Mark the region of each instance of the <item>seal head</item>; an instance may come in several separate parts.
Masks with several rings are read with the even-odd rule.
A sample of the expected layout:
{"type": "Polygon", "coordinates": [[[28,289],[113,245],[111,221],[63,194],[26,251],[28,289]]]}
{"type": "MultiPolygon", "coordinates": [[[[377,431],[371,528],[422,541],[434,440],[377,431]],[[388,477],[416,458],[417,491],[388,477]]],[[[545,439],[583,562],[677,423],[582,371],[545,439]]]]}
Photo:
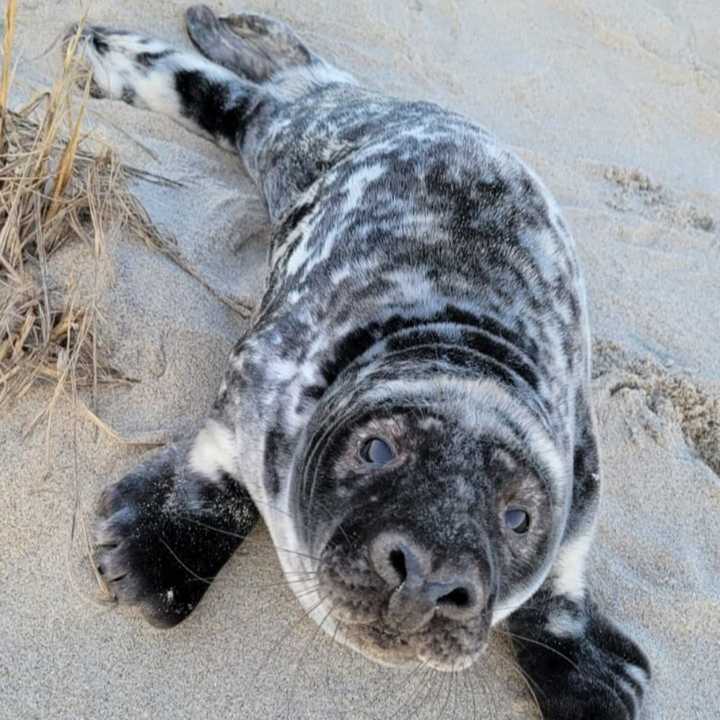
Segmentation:
{"type": "Polygon", "coordinates": [[[493,383],[459,381],[455,376],[407,379],[407,370],[384,368],[353,382],[345,382],[321,402],[311,424],[303,458],[295,470],[297,532],[309,556],[316,558],[317,598],[332,621],[326,629],[373,660],[392,665],[422,662],[442,671],[466,668],[482,654],[491,625],[525,588],[534,589],[545,577],[563,526],[556,518],[559,498],[551,464],[532,450],[523,423],[498,422],[493,383]],[[468,417],[468,407],[478,407],[478,395],[485,395],[484,422],[478,422],[477,411],[468,417]]]}

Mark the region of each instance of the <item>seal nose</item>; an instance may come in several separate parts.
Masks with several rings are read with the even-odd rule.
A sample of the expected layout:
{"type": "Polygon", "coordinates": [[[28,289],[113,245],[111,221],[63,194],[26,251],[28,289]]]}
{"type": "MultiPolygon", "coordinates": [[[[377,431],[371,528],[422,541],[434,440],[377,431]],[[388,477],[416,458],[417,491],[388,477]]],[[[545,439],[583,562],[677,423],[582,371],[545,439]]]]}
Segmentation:
{"type": "Polygon", "coordinates": [[[370,543],[370,558],[375,571],[393,591],[388,603],[384,618],[386,624],[397,631],[412,632],[426,625],[436,613],[452,619],[466,619],[479,612],[482,593],[478,571],[474,568],[451,567],[447,564],[433,569],[433,554],[401,535],[382,533],[370,543]]]}

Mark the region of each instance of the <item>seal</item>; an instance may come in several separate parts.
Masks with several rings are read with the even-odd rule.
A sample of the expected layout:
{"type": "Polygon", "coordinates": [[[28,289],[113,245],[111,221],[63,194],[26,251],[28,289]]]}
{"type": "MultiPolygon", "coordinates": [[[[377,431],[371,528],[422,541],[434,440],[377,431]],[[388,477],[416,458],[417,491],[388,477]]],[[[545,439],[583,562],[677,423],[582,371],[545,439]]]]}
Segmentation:
{"type": "Polygon", "coordinates": [[[336,639],[382,664],[421,664],[443,671],[465,670],[481,656],[493,628],[504,622],[545,717],[560,720],[637,718],[651,669],[642,651],[597,608],[584,578],[598,504],[600,465],[590,393],[590,352],[585,290],[571,235],[554,200],[534,173],[483,128],[434,104],[393,99],[360,87],[351,76],[319,58],[283,23],[251,13],[218,18],[205,6],[187,10],[187,32],[200,53],[180,51],[152,37],[94,26],[80,30],[83,57],[93,74],[92,94],[160,112],[238,153],[266,202],[272,228],[266,291],[246,333],[234,348],[214,406],[199,433],[161,451],[102,493],[96,531],[98,566],[118,600],[137,607],[156,625],[173,626],[193,611],[216,574],[262,515],[291,587],[308,614],[336,639]]]}

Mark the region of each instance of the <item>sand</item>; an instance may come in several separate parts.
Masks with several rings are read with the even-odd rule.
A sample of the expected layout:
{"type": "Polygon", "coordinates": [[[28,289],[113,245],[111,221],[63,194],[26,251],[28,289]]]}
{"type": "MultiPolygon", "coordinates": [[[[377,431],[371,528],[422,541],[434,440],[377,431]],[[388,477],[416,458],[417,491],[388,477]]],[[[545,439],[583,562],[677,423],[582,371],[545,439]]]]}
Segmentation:
{"type": "MultiPolygon", "coordinates": [[[[289,20],[316,48],[369,84],[399,96],[439,101],[490,127],[537,169],[554,192],[574,230],[588,283],[596,353],[595,393],[605,467],[605,493],[589,581],[602,606],[643,645],[656,672],[643,717],[679,720],[716,717],[720,702],[720,342],[720,7],[715,0],[583,3],[576,0],[480,2],[467,0],[332,2],[318,0],[215,2],[219,10],[253,9],[289,20]]],[[[67,403],[58,405],[47,444],[42,427],[24,438],[26,424],[49,400],[49,388],[39,388],[2,416],[0,427],[0,718],[408,718],[539,718],[499,639],[485,661],[463,676],[413,676],[380,668],[335,645],[306,620],[282,580],[266,530],[258,527],[188,621],[170,632],[154,630],[133,614],[98,603],[81,540],[70,541],[75,508],[88,517],[99,489],[131,468],[143,454],[74,419],[67,403]]],[[[125,438],[173,437],[200,422],[216,391],[228,350],[243,328],[244,320],[165,257],[121,236],[111,241],[101,270],[104,331],[114,365],[140,382],[128,387],[101,390],[95,408],[125,438]]],[[[173,233],[185,254],[216,293],[257,298],[262,287],[267,229],[261,202],[235,158],[163,119],[114,103],[91,101],[89,122],[128,162],[183,182],[182,190],[138,183],[134,189],[158,224],[173,233]]],[[[39,0],[20,4],[18,94],[46,86],[59,62],[57,49],[41,57],[68,22],[81,16],[80,3],[39,0]]],[[[184,1],[96,1],[90,17],[107,24],[150,31],[187,46],[180,19],[184,1]]],[[[93,273],[89,252],[77,246],[64,249],[52,263],[56,276],[93,273]]]]}

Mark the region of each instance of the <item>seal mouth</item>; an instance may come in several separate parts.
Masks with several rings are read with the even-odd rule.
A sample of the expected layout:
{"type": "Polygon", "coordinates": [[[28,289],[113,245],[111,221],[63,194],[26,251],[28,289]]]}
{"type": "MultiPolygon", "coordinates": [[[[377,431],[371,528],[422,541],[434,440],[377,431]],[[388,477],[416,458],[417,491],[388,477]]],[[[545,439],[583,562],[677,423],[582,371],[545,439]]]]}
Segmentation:
{"type": "Polygon", "coordinates": [[[425,666],[441,672],[454,672],[466,670],[476,662],[484,652],[487,645],[486,641],[479,642],[476,637],[470,637],[466,629],[456,628],[440,630],[431,626],[414,633],[402,633],[375,623],[355,622],[334,618],[337,626],[336,640],[356,651],[371,660],[382,665],[396,668],[425,666]]]}
{"type": "Polygon", "coordinates": [[[374,662],[390,667],[407,667],[423,663],[412,641],[412,636],[404,636],[387,630],[374,624],[337,622],[342,643],[348,646],[374,662]]]}

